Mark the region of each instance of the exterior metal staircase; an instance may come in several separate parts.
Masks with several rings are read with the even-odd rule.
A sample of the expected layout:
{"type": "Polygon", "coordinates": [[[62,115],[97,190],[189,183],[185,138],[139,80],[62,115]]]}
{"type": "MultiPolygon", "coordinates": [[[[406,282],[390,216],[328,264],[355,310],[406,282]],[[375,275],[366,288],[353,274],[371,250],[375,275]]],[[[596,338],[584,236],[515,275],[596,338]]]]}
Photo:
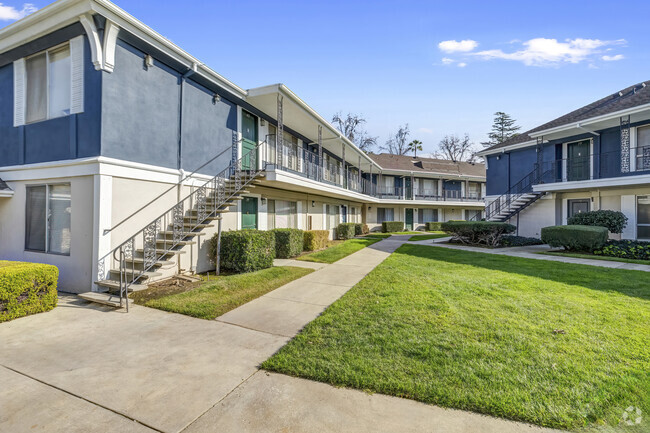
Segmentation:
{"type": "Polygon", "coordinates": [[[542,197],[546,193],[537,192],[533,191],[533,185],[541,183],[547,176],[551,170],[542,174],[537,166],[535,169],[526,175],[506,192],[493,201],[486,205],[485,212],[485,219],[489,221],[506,222],[534,203],[542,197]]]}
{"type": "MultiPolygon", "coordinates": [[[[179,255],[184,254],[183,247],[195,244],[195,238],[203,233],[205,229],[213,227],[216,220],[219,224],[219,234],[221,229],[220,221],[224,213],[228,212],[230,207],[237,205],[237,201],[264,177],[264,158],[260,158],[259,151],[266,149],[265,141],[231,164],[221,172],[198,187],[191,187],[193,191],[99,260],[95,285],[102,291],[92,291],[79,294],[80,298],[90,301],[116,307],[129,307],[128,292],[147,289],[147,283],[164,274],[160,271],[166,267],[173,267],[177,262],[179,255]]],[[[141,210],[163,195],[146,204],[141,210]]],[[[175,186],[183,187],[183,180],[175,186]]],[[[236,142],[232,150],[236,152],[236,142]]]]}

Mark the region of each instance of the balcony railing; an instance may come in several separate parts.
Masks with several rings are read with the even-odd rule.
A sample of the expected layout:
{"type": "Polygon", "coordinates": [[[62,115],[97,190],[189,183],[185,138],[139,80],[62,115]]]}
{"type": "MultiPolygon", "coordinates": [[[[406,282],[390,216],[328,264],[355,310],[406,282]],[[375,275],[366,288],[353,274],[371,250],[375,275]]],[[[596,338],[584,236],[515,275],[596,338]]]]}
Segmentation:
{"type": "Polygon", "coordinates": [[[295,173],[303,177],[363,194],[384,199],[409,200],[456,201],[482,201],[483,199],[479,193],[469,193],[463,196],[460,191],[450,190],[442,190],[442,195],[437,191],[420,190],[409,188],[390,186],[378,186],[365,177],[360,176],[357,168],[348,168],[344,169],[337,163],[330,161],[320,164],[318,154],[303,148],[287,140],[276,140],[274,134],[267,137],[268,148],[266,154],[265,165],[267,170],[280,170],[295,173]]]}

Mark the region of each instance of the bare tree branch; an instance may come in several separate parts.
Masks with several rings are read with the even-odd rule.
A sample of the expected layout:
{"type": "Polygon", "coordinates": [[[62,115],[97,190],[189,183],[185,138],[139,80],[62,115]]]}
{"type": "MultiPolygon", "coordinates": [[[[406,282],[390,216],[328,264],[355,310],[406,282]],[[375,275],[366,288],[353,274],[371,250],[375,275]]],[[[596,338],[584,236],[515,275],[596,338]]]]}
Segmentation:
{"type": "Polygon", "coordinates": [[[349,113],[344,117],[341,112],[334,114],[332,120],[332,124],[351,141],[357,145],[362,151],[367,152],[371,151],[377,145],[377,137],[369,136],[363,127],[366,122],[366,120],[360,115],[349,113]]]}
{"type": "Polygon", "coordinates": [[[476,157],[474,149],[474,143],[471,142],[468,134],[466,134],[461,138],[456,135],[447,135],[439,142],[439,150],[442,158],[454,161],[464,161],[471,162],[475,161],[476,157]]]}
{"type": "Polygon", "coordinates": [[[406,154],[409,150],[409,146],[407,142],[408,137],[410,134],[409,125],[405,124],[404,126],[400,126],[398,130],[395,134],[390,136],[386,143],[380,149],[392,154],[397,155],[402,155],[406,154]]]}

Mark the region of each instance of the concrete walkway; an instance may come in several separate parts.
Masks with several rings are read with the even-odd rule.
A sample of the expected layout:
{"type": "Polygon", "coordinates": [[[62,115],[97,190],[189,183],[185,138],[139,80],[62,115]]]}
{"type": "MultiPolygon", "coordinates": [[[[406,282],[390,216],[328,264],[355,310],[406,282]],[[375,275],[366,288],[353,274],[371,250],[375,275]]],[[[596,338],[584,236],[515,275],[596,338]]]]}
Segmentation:
{"type": "Polygon", "coordinates": [[[407,235],[381,241],[331,265],[324,266],[312,273],[228,313],[211,322],[134,305],[129,313],[88,303],[73,296],[61,296],[58,307],[52,311],[0,324],[0,431],[16,433],[37,431],[58,432],[313,432],[470,432],[485,433],[546,432],[550,430],[461,411],[446,410],[408,400],[336,388],[321,383],[259,371],[259,365],[285,344],[288,340],[407,240],[407,235]]]}
{"type": "Polygon", "coordinates": [[[407,242],[410,244],[442,247],[447,248],[482,253],[502,255],[540,260],[588,265],[615,269],[634,270],[650,272],[650,265],[646,265],[613,261],[567,257],[541,254],[538,253],[554,250],[547,245],[540,245],[519,247],[499,248],[494,249],[468,246],[456,244],[448,244],[447,241],[451,238],[439,238],[441,239],[407,242]]]}

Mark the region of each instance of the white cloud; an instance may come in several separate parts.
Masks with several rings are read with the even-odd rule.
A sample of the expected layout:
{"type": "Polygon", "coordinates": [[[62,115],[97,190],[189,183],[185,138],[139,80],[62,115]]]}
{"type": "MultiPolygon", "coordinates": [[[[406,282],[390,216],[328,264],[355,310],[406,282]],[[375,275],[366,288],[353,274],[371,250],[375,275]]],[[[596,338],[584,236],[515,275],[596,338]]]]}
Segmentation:
{"type": "Polygon", "coordinates": [[[605,61],[616,61],[624,59],[624,55],[620,54],[618,54],[613,56],[607,55],[602,56],[601,59],[605,61]]]}
{"type": "Polygon", "coordinates": [[[0,21],[11,21],[20,19],[36,11],[37,9],[33,4],[27,3],[23,4],[21,11],[12,6],[7,6],[0,2],[0,21]]]}
{"type": "MultiPolygon", "coordinates": [[[[560,42],[556,39],[540,38],[536,38],[524,42],[521,50],[507,53],[499,49],[487,50],[482,51],[471,54],[481,57],[487,60],[498,59],[519,61],[529,66],[541,66],[558,65],[562,63],[571,63],[575,64],[586,60],[590,60],[596,55],[602,52],[606,46],[625,44],[625,40],[605,41],[597,39],[581,39],[583,38],[570,39],[560,42]]],[[[614,58],[618,56],[605,56],[614,58]]]]}
{"type": "Polygon", "coordinates": [[[433,130],[432,129],[421,127],[423,128],[420,128],[416,131],[418,132],[426,134],[432,134],[433,132],[433,130]]]}
{"type": "Polygon", "coordinates": [[[459,62],[457,66],[461,68],[463,68],[467,66],[467,63],[463,62],[459,62]]]}
{"type": "Polygon", "coordinates": [[[447,53],[462,52],[470,52],[478,46],[478,42],[471,40],[463,40],[459,41],[453,40],[446,40],[448,41],[443,41],[438,44],[438,48],[442,51],[447,53]]]}
{"type": "Polygon", "coordinates": [[[451,64],[455,62],[455,60],[450,58],[444,57],[443,56],[442,60],[441,60],[443,64],[447,65],[451,64]]]}

